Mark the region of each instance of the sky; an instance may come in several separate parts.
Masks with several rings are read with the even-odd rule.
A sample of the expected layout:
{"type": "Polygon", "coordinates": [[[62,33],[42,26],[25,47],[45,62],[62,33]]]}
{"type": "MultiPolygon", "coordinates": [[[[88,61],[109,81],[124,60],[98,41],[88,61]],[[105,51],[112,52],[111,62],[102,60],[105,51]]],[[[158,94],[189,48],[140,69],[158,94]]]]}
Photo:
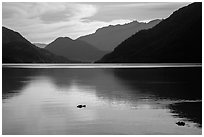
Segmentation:
{"type": "Polygon", "coordinates": [[[123,24],[128,23],[135,20],[142,22],[147,22],[154,19],[164,19],[171,15],[174,11],[180,8],[189,4],[190,3],[182,3],[176,2],[166,3],[161,3],[155,2],[155,3],[123,2],[88,2],[84,3],[80,2],[76,3],[72,2],[46,2],[48,3],[40,2],[2,2],[2,25],[13,30],[17,31],[23,35],[28,40],[33,43],[44,43],[48,44],[58,37],[69,37],[75,39],[81,36],[93,33],[99,28],[110,25],[123,24]]]}

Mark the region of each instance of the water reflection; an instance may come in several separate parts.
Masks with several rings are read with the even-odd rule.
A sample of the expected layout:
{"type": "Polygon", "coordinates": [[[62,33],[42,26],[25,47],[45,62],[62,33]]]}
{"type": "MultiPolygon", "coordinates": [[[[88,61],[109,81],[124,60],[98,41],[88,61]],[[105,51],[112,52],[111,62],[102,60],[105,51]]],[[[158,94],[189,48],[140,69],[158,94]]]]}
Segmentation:
{"type": "Polygon", "coordinates": [[[174,116],[177,117],[184,118],[184,120],[189,120],[196,123],[196,126],[201,127],[202,127],[202,102],[183,102],[181,103],[177,103],[169,105],[169,106],[171,110],[171,112],[175,114],[174,116]]]}
{"type": "Polygon", "coordinates": [[[200,104],[197,100],[201,100],[202,95],[201,74],[201,68],[180,68],[150,69],[70,69],[62,69],[58,68],[52,69],[47,68],[42,69],[38,68],[32,69],[3,68],[3,95],[3,134],[157,134],[201,134],[201,113],[202,107],[197,105],[196,110],[184,108],[195,108],[193,104],[188,101],[195,101],[200,104]],[[189,127],[184,127],[181,129],[174,123],[182,118],[188,122],[189,127]],[[76,109],[77,104],[87,104],[87,109],[76,109]],[[194,122],[200,126],[193,128],[194,122]]]}
{"type": "Polygon", "coordinates": [[[134,89],[137,88],[142,89],[142,92],[153,94],[160,98],[175,99],[181,99],[179,100],[186,99],[192,99],[196,100],[197,99],[201,100],[202,98],[202,69],[200,68],[159,68],[155,69],[137,69],[136,71],[133,69],[115,69],[114,72],[115,76],[119,77],[125,84],[134,89]]]}
{"type": "Polygon", "coordinates": [[[25,86],[23,85],[26,85],[26,83],[29,79],[30,75],[31,76],[37,75],[35,70],[31,69],[27,70],[28,69],[14,68],[16,69],[8,68],[3,68],[2,71],[2,98],[5,99],[3,98],[8,98],[13,96],[18,95],[19,92],[21,92],[21,88],[25,86]]]}

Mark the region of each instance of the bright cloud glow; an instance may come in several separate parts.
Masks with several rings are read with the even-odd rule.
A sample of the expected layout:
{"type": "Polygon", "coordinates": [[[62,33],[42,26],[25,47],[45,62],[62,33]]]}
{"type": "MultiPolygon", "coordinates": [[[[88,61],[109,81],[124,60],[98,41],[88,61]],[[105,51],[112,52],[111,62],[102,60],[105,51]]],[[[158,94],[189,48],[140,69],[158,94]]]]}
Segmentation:
{"type": "Polygon", "coordinates": [[[168,17],[174,10],[188,4],[186,3],[179,3],[173,4],[163,3],[150,3],[146,4],[142,3],[94,3],[52,3],[47,3],[39,2],[35,3],[27,2],[26,3],[20,2],[8,2],[10,3],[3,2],[2,7],[2,21],[3,26],[10,28],[19,32],[24,36],[31,42],[37,42],[48,43],[61,36],[66,36],[74,39],[80,36],[89,34],[95,32],[99,28],[110,25],[122,24],[130,22],[134,20],[150,20],[156,18],[161,18],[168,17]],[[147,15],[152,12],[151,16],[147,15]],[[162,6],[164,7],[162,11],[162,6]]]}

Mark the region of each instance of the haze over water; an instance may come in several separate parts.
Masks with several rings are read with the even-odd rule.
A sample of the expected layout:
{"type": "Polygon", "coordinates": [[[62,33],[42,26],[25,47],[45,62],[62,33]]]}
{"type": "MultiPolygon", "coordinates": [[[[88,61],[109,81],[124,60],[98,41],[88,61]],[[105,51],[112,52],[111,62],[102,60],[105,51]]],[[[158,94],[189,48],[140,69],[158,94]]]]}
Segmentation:
{"type": "Polygon", "coordinates": [[[167,68],[164,67],[136,68],[60,68],[24,67],[3,67],[2,72],[3,92],[2,96],[3,100],[2,111],[2,122],[3,134],[202,134],[202,71],[201,67],[175,67],[167,68]],[[183,121],[187,124],[184,126],[179,126],[175,123],[179,121],[183,121]],[[80,104],[86,104],[87,108],[76,108],[80,104]]]}

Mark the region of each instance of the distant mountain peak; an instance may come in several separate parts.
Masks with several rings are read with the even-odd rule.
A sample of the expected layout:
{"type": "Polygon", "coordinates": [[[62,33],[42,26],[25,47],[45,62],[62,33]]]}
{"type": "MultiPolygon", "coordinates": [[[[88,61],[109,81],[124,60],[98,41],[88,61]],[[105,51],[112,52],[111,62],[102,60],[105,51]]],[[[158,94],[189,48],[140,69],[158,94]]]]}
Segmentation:
{"type": "Polygon", "coordinates": [[[134,25],[139,24],[144,22],[139,22],[136,20],[133,21],[128,23],[122,24],[110,25],[102,27],[97,29],[96,32],[101,31],[105,29],[115,28],[128,25],[132,24],[136,24],[134,25]]]}
{"type": "Polygon", "coordinates": [[[148,22],[149,23],[156,22],[160,22],[165,19],[155,19],[148,22]]]}
{"type": "Polygon", "coordinates": [[[34,45],[40,48],[45,48],[47,45],[48,44],[42,43],[31,43],[34,45]]]}
{"type": "Polygon", "coordinates": [[[79,40],[84,41],[92,45],[101,50],[106,51],[111,51],[118,45],[126,39],[130,37],[132,35],[138,32],[139,30],[152,28],[154,26],[160,22],[160,20],[158,19],[151,22],[149,23],[139,22],[136,20],[133,21],[125,24],[111,25],[97,29],[96,32],[85,36],[80,37],[76,40],[79,40]]]}
{"type": "Polygon", "coordinates": [[[73,62],[61,56],[56,56],[56,55],[49,52],[44,49],[38,47],[32,44],[27,40],[19,33],[5,27],[2,27],[2,62],[5,63],[66,63],[73,62]]]}
{"type": "Polygon", "coordinates": [[[83,62],[93,62],[100,58],[108,52],[101,51],[89,44],[83,41],[77,40],[72,40],[71,38],[67,37],[59,37],[45,47],[45,49],[46,49],[51,52],[57,55],[63,56],[73,60],[75,60],[83,62]]]}
{"type": "Polygon", "coordinates": [[[64,36],[66,37],[59,37],[55,39],[55,41],[60,40],[73,40],[71,38],[64,36]]]}

